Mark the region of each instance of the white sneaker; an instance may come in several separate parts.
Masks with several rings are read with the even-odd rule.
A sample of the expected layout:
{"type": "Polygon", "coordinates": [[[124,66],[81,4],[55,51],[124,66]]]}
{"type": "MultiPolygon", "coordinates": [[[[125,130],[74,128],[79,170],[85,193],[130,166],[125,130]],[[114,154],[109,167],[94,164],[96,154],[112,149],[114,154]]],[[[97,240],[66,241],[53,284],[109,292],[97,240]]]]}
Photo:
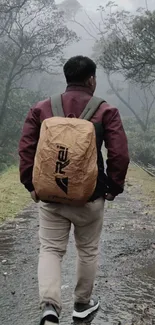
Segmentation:
{"type": "Polygon", "coordinates": [[[93,300],[92,298],[88,304],[76,303],[74,305],[73,318],[77,318],[84,319],[88,316],[94,312],[98,310],[99,306],[99,300],[97,298],[93,298],[93,300]]]}

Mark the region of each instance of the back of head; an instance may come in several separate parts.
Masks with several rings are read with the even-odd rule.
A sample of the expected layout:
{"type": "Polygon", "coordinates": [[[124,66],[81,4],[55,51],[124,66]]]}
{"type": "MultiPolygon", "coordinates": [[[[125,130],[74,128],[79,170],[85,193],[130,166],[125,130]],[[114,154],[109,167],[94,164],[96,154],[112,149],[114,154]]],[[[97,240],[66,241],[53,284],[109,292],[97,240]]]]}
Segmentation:
{"type": "Polygon", "coordinates": [[[83,56],[76,56],[69,59],[64,66],[64,74],[68,85],[69,84],[84,84],[91,78],[95,78],[96,76],[96,65],[94,62],[94,61],[87,57],[83,56]]]}

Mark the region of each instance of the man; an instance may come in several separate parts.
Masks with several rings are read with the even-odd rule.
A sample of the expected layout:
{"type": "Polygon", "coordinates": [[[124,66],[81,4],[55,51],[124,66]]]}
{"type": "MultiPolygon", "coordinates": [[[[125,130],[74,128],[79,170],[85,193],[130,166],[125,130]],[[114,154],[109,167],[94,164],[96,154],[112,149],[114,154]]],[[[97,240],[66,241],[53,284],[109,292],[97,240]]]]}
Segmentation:
{"type": "MultiPolygon", "coordinates": [[[[72,223],[74,226],[74,231],[76,246],[78,252],[77,275],[77,282],[75,290],[75,299],[73,316],[83,319],[99,308],[99,300],[91,297],[97,268],[98,250],[103,221],[104,199],[112,201],[119,194],[123,192],[125,178],[129,162],[127,141],[118,110],[103,102],[94,115],[91,121],[98,126],[98,131],[99,135],[97,139],[101,147],[103,140],[108,153],[107,166],[107,179],[105,176],[106,187],[102,179],[100,186],[100,191],[98,198],[82,207],[73,207],[57,203],[45,203],[41,202],[39,208],[40,226],[39,235],[41,244],[38,270],[40,301],[43,313],[40,325],[58,323],[61,310],[61,262],[67,247],[70,229],[72,223]]],[[[70,59],[64,66],[64,72],[67,83],[67,89],[62,95],[62,102],[65,115],[78,118],[81,114],[95,92],[96,86],[96,65],[91,59],[82,56],[78,56],[70,59]]],[[[50,99],[37,103],[29,112],[25,122],[19,147],[20,163],[20,173],[21,181],[30,193],[32,198],[35,202],[39,201],[32,183],[32,174],[36,150],[39,137],[41,122],[46,119],[52,117],[52,103],[50,99]]],[[[104,168],[101,152],[99,152],[98,159],[98,165],[99,173],[104,174],[104,168]]]]}

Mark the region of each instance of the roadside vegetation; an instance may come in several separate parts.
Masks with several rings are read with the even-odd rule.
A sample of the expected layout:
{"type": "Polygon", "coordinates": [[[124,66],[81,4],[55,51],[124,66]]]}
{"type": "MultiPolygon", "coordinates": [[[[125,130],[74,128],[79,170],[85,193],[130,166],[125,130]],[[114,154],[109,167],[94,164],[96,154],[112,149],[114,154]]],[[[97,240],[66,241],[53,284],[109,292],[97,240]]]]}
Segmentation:
{"type": "Polygon", "coordinates": [[[13,217],[21,211],[26,205],[30,203],[30,198],[29,194],[20,183],[19,180],[19,172],[17,167],[11,167],[5,172],[0,175],[0,222],[7,218],[11,218],[13,217]]]}

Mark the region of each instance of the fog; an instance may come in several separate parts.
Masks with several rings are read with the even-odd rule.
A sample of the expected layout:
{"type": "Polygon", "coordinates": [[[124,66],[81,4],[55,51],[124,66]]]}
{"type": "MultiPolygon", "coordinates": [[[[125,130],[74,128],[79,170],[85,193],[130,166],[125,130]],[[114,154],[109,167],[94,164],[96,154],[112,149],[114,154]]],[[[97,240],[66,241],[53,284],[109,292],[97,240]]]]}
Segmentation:
{"type": "MultiPolygon", "coordinates": [[[[148,0],[150,1],[142,0],[116,0],[117,5],[124,8],[128,10],[134,10],[139,7],[146,7],[146,5],[147,5],[149,9],[153,9],[155,6],[155,4],[154,0],[148,0]]],[[[90,0],[79,0],[79,2],[86,10],[90,10],[95,12],[98,7],[103,5],[108,2],[107,1],[103,1],[97,0],[96,1],[90,0]]],[[[57,0],[56,3],[58,4],[62,3],[62,0],[57,0]]]]}
{"type": "MultiPolygon", "coordinates": [[[[94,37],[97,38],[98,36],[97,34],[98,32],[90,22],[89,18],[90,16],[92,20],[96,26],[99,26],[100,20],[100,16],[97,10],[99,5],[105,5],[108,1],[79,1],[82,7],[78,12],[77,10],[75,17],[74,17],[77,23],[70,22],[68,19],[68,26],[75,31],[80,38],[80,42],[74,43],[65,50],[65,55],[67,60],[70,56],[79,55],[84,55],[93,57],[93,47],[95,43],[94,37]],[[77,24],[80,23],[83,27],[77,24]],[[87,31],[88,31],[91,33],[89,35],[87,31]]],[[[98,65],[97,74],[97,84],[96,95],[101,96],[111,104],[119,107],[121,114],[129,116],[132,115],[130,111],[118,98],[118,97],[112,94],[109,95],[110,91],[110,87],[105,74],[102,68],[98,65]]],[[[152,0],[146,1],[147,0],[139,1],[140,0],[133,1],[125,0],[127,1],[119,0],[114,2],[116,2],[119,8],[122,8],[129,11],[134,12],[137,8],[142,7],[146,7],[146,3],[149,8],[155,8],[155,4],[152,0]]],[[[125,98],[128,96],[128,82],[124,82],[124,78],[117,74],[112,75],[112,81],[119,83],[119,87],[125,89],[121,95],[125,98]]],[[[63,91],[65,87],[65,81],[62,73],[58,78],[60,81],[59,85],[61,87],[54,90],[58,91],[63,91]]],[[[138,108],[140,104],[140,100],[134,92],[132,95],[132,104],[138,108]]],[[[52,91],[52,84],[51,87],[47,90],[50,94],[52,91]]],[[[56,1],[57,4],[64,3],[61,1],[56,1]]],[[[74,3],[74,1],[71,2],[74,3]]],[[[105,18],[106,21],[106,15],[105,18]]]]}
{"type": "MultiPolygon", "coordinates": [[[[116,7],[106,5],[108,1],[56,0],[56,10],[53,6],[53,1],[35,0],[11,0],[6,4],[4,0],[0,5],[0,106],[0,152],[1,156],[0,163],[0,169],[14,158],[14,150],[16,158],[16,148],[25,116],[29,108],[36,102],[51,96],[56,93],[63,93],[66,88],[66,82],[63,73],[63,65],[66,60],[75,55],[83,55],[91,57],[97,64],[97,87],[95,95],[100,96],[111,105],[119,109],[125,127],[135,155],[139,150],[133,139],[143,139],[143,146],[141,151],[145,152],[145,148],[152,143],[152,133],[154,129],[155,109],[155,60],[154,55],[155,31],[155,0],[115,0],[116,7]],[[136,10],[142,6],[144,10],[136,10]],[[8,149],[6,145],[9,141],[10,145],[8,149]],[[6,128],[9,123],[10,129],[6,128]],[[100,8],[104,6],[104,11],[100,8]]],[[[150,147],[150,153],[145,155],[152,161],[152,152],[155,152],[155,147],[150,147]]]]}
{"type": "MultiPolygon", "coordinates": [[[[74,260],[78,255],[73,246],[73,233],[69,239],[69,254],[65,257],[61,288],[62,292],[63,312],[60,320],[61,324],[140,325],[155,325],[155,220],[155,125],[155,0],[0,0],[0,224],[0,279],[1,287],[0,308],[1,314],[0,325],[22,324],[29,325],[39,324],[39,303],[36,266],[39,252],[38,231],[38,210],[31,198],[39,203],[40,197],[34,182],[35,169],[38,180],[38,188],[48,194],[48,190],[55,182],[59,187],[53,195],[47,195],[48,200],[52,197],[57,200],[61,192],[65,203],[73,187],[69,185],[72,172],[77,185],[88,177],[81,177],[85,170],[78,172],[82,161],[76,161],[88,144],[90,136],[83,145],[82,136],[72,140],[72,132],[79,133],[67,126],[64,132],[62,127],[60,143],[56,125],[45,131],[48,122],[44,124],[43,119],[52,116],[51,96],[65,92],[67,86],[63,71],[64,63],[73,56],[82,55],[87,56],[94,60],[97,66],[97,87],[94,95],[101,97],[107,104],[103,103],[103,114],[100,122],[96,129],[99,140],[98,147],[106,145],[108,154],[109,166],[106,177],[97,185],[97,193],[103,185],[103,192],[99,201],[86,204],[83,213],[83,218],[88,212],[96,217],[89,221],[86,245],[82,247],[86,224],[82,217],[82,207],[75,207],[72,211],[78,226],[75,230],[81,264],[89,264],[89,272],[92,264],[92,273],[88,275],[83,293],[91,280],[94,270],[93,259],[96,249],[91,242],[91,236],[96,243],[98,226],[95,222],[99,221],[101,226],[101,210],[104,203],[102,197],[106,198],[104,231],[101,241],[99,268],[95,285],[95,290],[101,301],[101,307],[98,314],[94,313],[83,320],[71,319],[75,272],[74,260]],[[125,191],[121,197],[116,198],[116,204],[112,202],[118,189],[123,189],[124,178],[128,160],[126,141],[122,130],[122,123],[127,136],[131,163],[125,184],[125,191]],[[25,187],[32,192],[28,194],[20,182],[20,178],[25,187]],[[80,234],[80,218],[77,213],[81,213],[81,223],[82,234],[80,234]],[[91,223],[94,235],[89,234],[91,223]],[[56,154],[55,146],[59,152],[55,164],[56,154]],[[65,143],[66,134],[70,141],[65,143]],[[19,173],[19,153],[20,155],[20,176],[19,173]],[[88,253],[86,248],[90,248],[90,258],[88,253]],[[40,146],[37,145],[41,134],[40,146]],[[105,196],[104,189],[109,193],[105,196]],[[97,322],[92,318],[97,316],[97,322]],[[73,164],[76,169],[72,170],[73,164]]],[[[54,272],[48,275],[46,268],[50,267],[52,248],[59,258],[64,253],[68,238],[67,231],[70,225],[69,219],[63,222],[63,205],[42,204],[40,212],[40,230],[42,246],[41,252],[43,264],[39,269],[46,276],[40,287],[44,297],[42,307],[50,302],[44,312],[44,324],[51,324],[45,319],[54,318],[56,323],[59,307],[60,281],[55,277],[55,288],[51,278],[54,272]],[[47,264],[42,253],[47,253],[47,264]],[[50,296],[51,291],[55,292],[55,297],[50,296]]],[[[82,309],[75,305],[76,315],[85,316],[97,306],[95,300],[93,305],[89,304],[91,308],[82,309]]],[[[88,149],[85,163],[91,170],[95,165],[90,158],[96,159],[95,146],[88,162],[88,149]]],[[[66,115],[72,117],[77,101],[76,97],[71,99],[72,107],[66,115]]],[[[102,160],[99,153],[97,159],[99,163],[99,178],[102,177],[102,160]]],[[[85,81],[81,84],[83,92],[87,92],[85,81]]],[[[59,276],[58,263],[53,259],[59,276]]],[[[76,95],[81,100],[82,96],[78,91],[76,95]]],[[[76,292],[80,299],[79,286],[76,292]]],[[[79,281],[86,276],[86,271],[79,281]]]]}
{"type": "MultiPolygon", "coordinates": [[[[122,73],[111,73],[111,81],[114,88],[113,90],[107,79],[107,76],[102,66],[97,62],[97,87],[95,95],[100,96],[110,104],[118,108],[122,117],[124,120],[124,125],[127,131],[129,138],[129,145],[131,154],[135,160],[140,156],[140,160],[154,162],[154,155],[147,152],[145,157],[145,149],[148,145],[147,141],[143,132],[136,130],[144,130],[150,128],[151,133],[152,127],[149,121],[153,121],[155,114],[155,107],[154,102],[155,90],[154,83],[151,84],[151,89],[147,86],[138,82],[135,83],[133,80],[127,80],[122,73]],[[138,142],[134,143],[139,137],[143,144],[140,152],[137,148],[138,142]],[[132,131],[131,131],[129,126],[131,122],[128,121],[133,121],[134,126],[131,127],[132,131]],[[116,95],[116,90],[118,91],[116,95]]],[[[99,28],[101,21],[101,17],[100,12],[96,9],[100,6],[105,6],[108,1],[92,1],[82,0],[78,2],[82,6],[77,10],[75,11],[72,17],[68,16],[68,6],[67,9],[67,26],[72,30],[74,30],[80,39],[78,42],[74,42],[64,50],[64,55],[66,60],[72,56],[77,55],[84,55],[89,56],[96,61],[96,57],[94,54],[94,46],[99,38],[100,33],[99,28]]],[[[117,10],[127,10],[132,15],[136,15],[136,11],[140,8],[145,8],[145,10],[155,10],[155,2],[152,0],[125,0],[116,0],[117,10]]],[[[54,92],[63,92],[67,86],[62,72],[62,68],[60,68],[60,75],[54,78],[55,82],[53,83],[51,77],[44,76],[44,90],[49,96],[54,92]]],[[[70,4],[70,9],[74,11],[74,6],[77,7],[77,1],[74,0],[70,1],[56,1],[56,3],[62,7],[60,8],[65,10],[65,6],[67,2],[70,4]]],[[[103,20],[102,31],[104,31],[104,25],[107,21],[107,12],[105,11],[103,15],[103,20]]],[[[151,142],[149,139],[149,147],[152,140],[152,134],[151,136],[151,142]]],[[[150,152],[155,149],[150,148],[150,152]]]]}

